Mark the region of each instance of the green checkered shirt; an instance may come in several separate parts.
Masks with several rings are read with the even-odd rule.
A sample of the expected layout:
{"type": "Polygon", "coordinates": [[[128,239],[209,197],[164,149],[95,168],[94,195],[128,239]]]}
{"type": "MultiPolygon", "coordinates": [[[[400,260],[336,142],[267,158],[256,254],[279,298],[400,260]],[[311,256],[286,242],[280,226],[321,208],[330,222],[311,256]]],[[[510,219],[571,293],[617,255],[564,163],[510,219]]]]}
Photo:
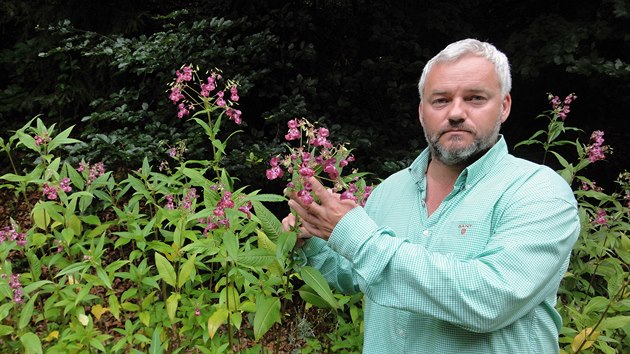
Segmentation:
{"type": "Polygon", "coordinates": [[[364,353],[533,353],[559,353],[557,338],[561,319],[555,308],[558,287],[567,267],[571,251],[579,232],[579,220],[576,201],[568,184],[553,170],[510,155],[502,136],[492,149],[460,174],[452,191],[429,218],[424,204],[426,188],[425,172],[430,158],[428,150],[423,151],[410,167],[389,177],[374,190],[365,208],[355,207],[337,224],[328,242],[318,238],[311,238],[302,249],[310,264],[319,269],[333,286],[346,293],[364,292],[365,298],[364,353]]]}

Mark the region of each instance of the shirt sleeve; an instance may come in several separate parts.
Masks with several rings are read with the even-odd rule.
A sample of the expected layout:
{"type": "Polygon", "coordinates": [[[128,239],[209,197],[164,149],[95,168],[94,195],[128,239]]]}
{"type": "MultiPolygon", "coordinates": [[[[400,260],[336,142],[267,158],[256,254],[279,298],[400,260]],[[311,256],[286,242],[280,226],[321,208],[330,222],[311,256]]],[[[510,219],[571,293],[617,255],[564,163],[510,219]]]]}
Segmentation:
{"type": "Polygon", "coordinates": [[[320,271],[329,284],[345,294],[353,294],[359,292],[359,288],[355,278],[355,273],[352,267],[352,263],[348,260],[332,250],[323,239],[316,237],[312,237],[305,242],[301,249],[302,254],[307,261],[307,264],[314,267],[320,271]]]}
{"type": "Polygon", "coordinates": [[[471,260],[456,259],[453,255],[429,252],[423,245],[414,244],[396,236],[388,227],[377,225],[362,208],[354,208],[342,218],[333,231],[327,246],[349,262],[356,283],[366,296],[382,306],[397,308],[449,322],[473,332],[489,332],[505,327],[523,316],[551,295],[555,297],[558,285],[564,274],[573,245],[579,232],[579,219],[576,204],[570,190],[561,197],[548,193],[521,196],[509,204],[483,252],[471,260]]]}

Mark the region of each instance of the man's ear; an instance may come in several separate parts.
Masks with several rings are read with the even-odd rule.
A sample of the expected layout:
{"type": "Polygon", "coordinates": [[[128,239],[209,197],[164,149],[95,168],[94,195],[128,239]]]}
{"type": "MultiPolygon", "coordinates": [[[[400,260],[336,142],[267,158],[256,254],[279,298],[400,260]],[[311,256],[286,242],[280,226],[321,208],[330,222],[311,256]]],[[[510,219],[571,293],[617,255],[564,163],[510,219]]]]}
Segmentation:
{"type": "Polygon", "coordinates": [[[503,99],[501,106],[501,121],[502,123],[506,121],[510,113],[511,109],[512,100],[511,99],[511,95],[508,93],[503,99]]]}
{"type": "Polygon", "coordinates": [[[421,101],[418,107],[418,114],[420,123],[423,128],[424,128],[423,116],[422,111],[422,101],[421,101]]]}

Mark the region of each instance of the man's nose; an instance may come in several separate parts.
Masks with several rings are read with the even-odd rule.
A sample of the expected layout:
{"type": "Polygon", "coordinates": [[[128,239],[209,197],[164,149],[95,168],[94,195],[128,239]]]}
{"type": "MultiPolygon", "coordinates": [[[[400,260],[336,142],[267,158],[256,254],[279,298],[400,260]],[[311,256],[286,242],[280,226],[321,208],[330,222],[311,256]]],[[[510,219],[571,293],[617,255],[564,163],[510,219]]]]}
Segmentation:
{"type": "Polygon", "coordinates": [[[451,103],[451,105],[448,116],[448,120],[453,124],[457,124],[463,122],[467,117],[467,113],[464,100],[460,99],[454,99],[451,103]]]}

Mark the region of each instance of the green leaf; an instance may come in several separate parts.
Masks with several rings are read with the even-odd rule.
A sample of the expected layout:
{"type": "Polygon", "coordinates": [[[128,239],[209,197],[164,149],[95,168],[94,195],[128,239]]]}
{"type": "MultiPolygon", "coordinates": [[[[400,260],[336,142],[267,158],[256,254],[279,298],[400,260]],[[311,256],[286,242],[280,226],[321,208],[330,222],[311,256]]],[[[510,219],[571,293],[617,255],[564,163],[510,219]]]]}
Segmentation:
{"type": "Polygon", "coordinates": [[[152,354],[160,354],[164,352],[164,348],[163,347],[160,339],[162,330],[162,327],[156,327],[153,332],[149,349],[149,353],[152,354]]]}
{"type": "Polygon", "coordinates": [[[283,202],[287,201],[287,198],[283,196],[276,194],[255,194],[257,195],[252,195],[248,196],[248,200],[252,201],[265,202],[283,202]]]}
{"type": "Polygon", "coordinates": [[[226,322],[229,313],[227,309],[221,307],[216,309],[216,310],[208,319],[208,333],[211,339],[213,338],[216,332],[222,324],[226,322]]]}
{"type": "Polygon", "coordinates": [[[20,143],[24,145],[27,148],[34,151],[39,152],[39,147],[36,145],[35,140],[33,137],[25,133],[19,131],[16,133],[17,135],[20,143]]]}
{"type": "Polygon", "coordinates": [[[57,147],[63,145],[79,143],[82,141],[76,139],[70,138],[68,138],[74,126],[71,126],[65,130],[55,136],[48,144],[48,150],[49,152],[53,150],[57,147]]]}
{"type": "Polygon", "coordinates": [[[108,301],[110,312],[116,319],[120,319],[120,305],[117,296],[113,294],[109,296],[109,300],[108,301]]]}
{"type": "Polygon", "coordinates": [[[275,215],[260,202],[254,200],[252,203],[256,214],[251,217],[258,220],[264,233],[273,241],[276,240],[283,231],[282,223],[275,215]]]}
{"type": "Polygon", "coordinates": [[[237,236],[230,230],[226,230],[223,234],[223,243],[227,252],[228,257],[232,258],[235,261],[238,255],[239,241],[237,236]]]}
{"type": "Polygon", "coordinates": [[[258,248],[247,251],[238,254],[237,259],[237,264],[249,267],[258,268],[267,266],[273,263],[276,259],[275,253],[263,248],[258,248]]]}
{"type": "Polygon", "coordinates": [[[338,309],[339,305],[332,292],[328,284],[325,279],[320,272],[316,269],[310,266],[304,266],[301,270],[301,274],[302,278],[306,284],[310,286],[316,293],[334,309],[338,309]]]}
{"type": "Polygon", "coordinates": [[[188,260],[186,260],[180,269],[179,275],[178,278],[178,287],[181,288],[190,278],[191,273],[195,270],[195,265],[196,255],[193,254],[188,260]]]}
{"type": "Polygon", "coordinates": [[[155,253],[155,263],[159,274],[162,280],[163,280],[168,284],[174,287],[176,286],[176,274],[173,266],[165,257],[158,253],[155,253]]]}
{"type": "Polygon", "coordinates": [[[313,305],[319,308],[328,309],[332,307],[308,285],[303,285],[298,291],[301,298],[308,303],[313,305]]]}
{"type": "Polygon", "coordinates": [[[13,327],[11,326],[4,325],[0,325],[0,337],[3,336],[13,333],[13,327]]]}
{"type": "Polygon", "coordinates": [[[213,184],[208,180],[208,179],[203,176],[203,172],[198,171],[200,170],[189,168],[184,168],[181,171],[185,176],[189,177],[193,186],[204,186],[213,184]]]}
{"type": "Polygon", "coordinates": [[[28,332],[20,336],[20,341],[25,350],[23,354],[43,354],[41,342],[38,336],[31,332],[28,332]]]}
{"type": "Polygon", "coordinates": [[[597,313],[602,311],[607,307],[610,302],[610,300],[606,298],[601,296],[599,296],[591,298],[587,305],[583,308],[582,314],[586,315],[592,313],[590,312],[594,312],[597,313]]]}
{"type": "Polygon", "coordinates": [[[182,296],[178,293],[173,293],[168,297],[166,301],[166,305],[167,313],[172,323],[175,319],[176,313],[178,307],[178,303],[181,297],[182,296]]]}
{"type": "Polygon", "coordinates": [[[604,329],[618,329],[630,324],[630,316],[614,316],[616,317],[612,317],[604,319],[601,324],[600,327],[604,329]]]}
{"type": "Polygon", "coordinates": [[[20,312],[20,316],[18,324],[18,329],[24,329],[30,322],[33,315],[34,307],[35,302],[38,296],[38,293],[36,293],[32,295],[30,299],[25,305],[20,312]]]}
{"type": "Polygon", "coordinates": [[[281,307],[279,298],[273,297],[268,298],[261,296],[256,300],[256,310],[253,327],[254,331],[255,339],[257,342],[276,322],[280,322],[280,311],[281,307]]]}

